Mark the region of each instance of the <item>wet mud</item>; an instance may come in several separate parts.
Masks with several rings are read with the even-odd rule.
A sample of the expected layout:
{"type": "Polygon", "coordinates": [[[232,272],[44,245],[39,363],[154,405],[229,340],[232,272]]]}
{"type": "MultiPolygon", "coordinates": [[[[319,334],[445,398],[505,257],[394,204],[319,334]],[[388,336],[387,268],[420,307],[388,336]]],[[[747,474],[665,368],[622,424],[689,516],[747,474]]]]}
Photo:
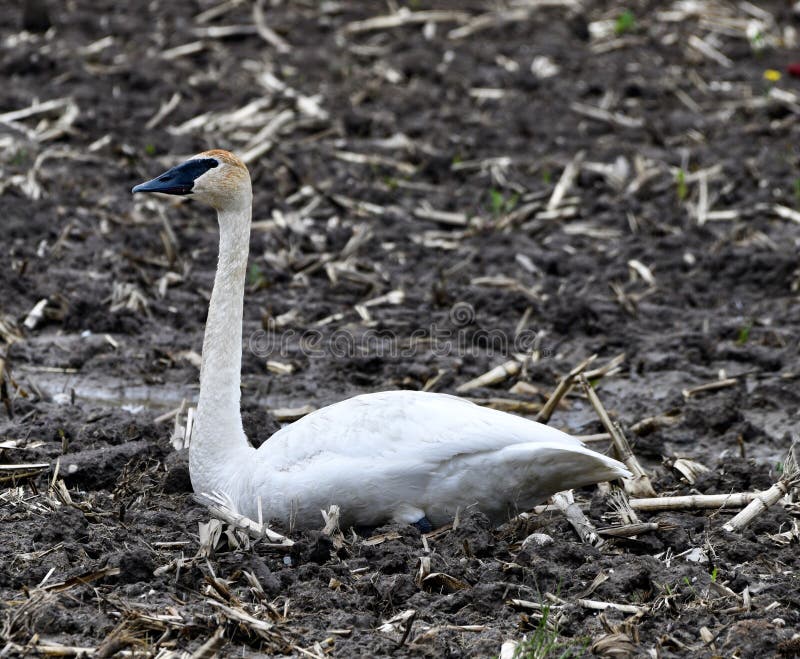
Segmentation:
{"type": "MultiPolygon", "coordinates": [[[[361,22],[392,10],[370,2],[270,2],[260,19],[251,4],[157,0],[137,9],[120,2],[68,3],[0,3],[0,399],[0,464],[43,464],[34,475],[0,481],[0,645],[4,656],[81,655],[140,656],[197,651],[206,642],[223,656],[498,656],[505,640],[523,640],[518,656],[792,657],[800,655],[800,593],[797,490],[739,533],[721,530],[733,511],[700,509],[637,513],[659,527],[633,538],[608,538],[602,549],[583,544],[560,513],[548,511],[492,528],[478,511],[464,510],[456,526],[424,538],[415,528],[343,529],[341,536],[284,529],[297,544],[280,550],[227,530],[201,548],[199,528],[209,512],[192,498],[185,453],[172,446],[173,418],[155,419],[196,398],[202,332],[216,261],[216,226],[209,210],[182,200],[131,199],[129,188],[189,155],[213,147],[249,153],[256,200],[245,310],[242,398],[245,428],[258,446],[301,405],[321,406],[357,393],[395,387],[447,392],[521,353],[526,365],[516,377],[464,394],[532,415],[574,364],[595,353],[601,365],[624,352],[619,370],[596,381],[597,393],[623,427],[660,496],[764,491],[780,479],[800,420],[799,80],[786,72],[797,53],[798,19],[786,2],[709,4],[695,13],[681,4],[586,2],[525,10],[527,3],[408,3],[408,11],[451,10],[450,18],[366,29],[361,22]],[[708,467],[692,484],[673,464],[682,456],[708,467]],[[576,172],[560,201],[552,196],[570,165],[576,172]],[[47,300],[40,320],[23,323],[39,300],[47,300]],[[532,649],[536,639],[550,639],[550,654],[532,649]],[[586,601],[614,604],[600,612],[586,601]]],[[[580,436],[604,432],[588,401],[576,390],[566,397],[551,422],[580,436]]],[[[575,494],[598,529],[619,524],[608,498],[592,487],[575,494]]]]}

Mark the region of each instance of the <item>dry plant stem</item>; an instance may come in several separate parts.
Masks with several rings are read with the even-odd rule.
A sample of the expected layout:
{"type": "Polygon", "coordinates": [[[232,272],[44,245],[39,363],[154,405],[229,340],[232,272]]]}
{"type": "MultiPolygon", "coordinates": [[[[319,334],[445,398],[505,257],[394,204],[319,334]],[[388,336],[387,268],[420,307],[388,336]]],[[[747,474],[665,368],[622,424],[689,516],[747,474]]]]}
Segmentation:
{"type": "Polygon", "coordinates": [[[625,525],[638,525],[640,522],[635,512],[631,507],[627,496],[624,490],[616,489],[609,497],[610,504],[617,514],[620,522],[625,525]]]}
{"type": "MultiPolygon", "coordinates": [[[[61,645],[61,644],[50,642],[25,647],[15,645],[12,647],[20,652],[19,656],[23,656],[22,653],[26,654],[31,651],[35,652],[36,656],[59,657],[95,657],[97,648],[90,647],[61,645]]],[[[137,649],[135,650],[120,650],[113,655],[116,657],[124,658],[131,657],[136,657],[140,659],[155,656],[150,652],[145,650],[137,649]]]]}
{"type": "Polygon", "coordinates": [[[225,630],[224,626],[219,626],[210,638],[191,654],[191,659],[211,659],[216,656],[218,656],[218,650],[224,642],[223,634],[225,630]]]}
{"type": "Polygon", "coordinates": [[[275,626],[271,623],[254,617],[242,610],[228,606],[213,599],[207,598],[206,603],[221,610],[224,615],[229,619],[243,625],[248,629],[262,635],[269,632],[275,626]]]}
{"type": "MultiPolygon", "coordinates": [[[[628,503],[632,509],[637,511],[654,512],[673,510],[693,510],[741,508],[746,506],[759,496],[759,493],[750,492],[725,494],[672,496],[634,499],[629,499],[628,503]]],[[[555,505],[538,505],[531,510],[533,514],[538,515],[559,510],[555,505]]],[[[519,518],[524,519],[530,518],[530,513],[520,513],[519,518]]],[[[581,506],[583,510],[589,506],[581,506]]]]}
{"type": "Polygon", "coordinates": [[[658,522],[650,522],[646,523],[637,523],[614,527],[610,527],[598,530],[599,535],[609,537],[634,537],[640,534],[659,530],[660,526],[658,522]]]}
{"type": "Polygon", "coordinates": [[[630,494],[636,496],[655,496],[655,492],[646,473],[633,453],[627,440],[618,425],[612,422],[602,403],[593,388],[585,377],[581,375],[579,380],[587,396],[604,426],[611,436],[613,442],[619,457],[634,475],[634,479],[623,479],[626,491],[630,494]]]}
{"type": "Polygon", "coordinates": [[[604,377],[615,372],[625,359],[626,355],[624,352],[617,355],[602,366],[588,371],[584,371],[584,376],[590,381],[604,377]]]}
{"type": "Polygon", "coordinates": [[[505,24],[509,23],[526,21],[530,19],[535,9],[547,7],[574,8],[575,3],[570,0],[537,0],[533,2],[519,2],[511,4],[523,4],[520,8],[499,9],[481,14],[474,17],[464,26],[454,29],[447,33],[447,39],[456,40],[467,38],[487,29],[501,27],[505,24]]]}
{"type": "Polygon", "coordinates": [[[595,354],[581,362],[576,366],[560,381],[540,412],[536,415],[536,421],[547,424],[560,401],[572,386],[574,381],[598,356],[595,354]]]}
{"type": "MultiPolygon", "coordinates": [[[[581,607],[593,610],[604,610],[611,609],[629,613],[646,613],[649,609],[648,607],[584,599],[577,599],[574,603],[581,607]]],[[[526,609],[541,610],[545,607],[549,609],[560,609],[572,602],[562,599],[548,593],[547,598],[556,603],[555,605],[548,605],[522,599],[511,599],[507,602],[515,607],[526,609]]]]}
{"type": "Polygon", "coordinates": [[[37,102],[25,108],[0,114],[0,123],[16,121],[32,116],[49,112],[68,106],[71,102],[70,98],[65,97],[46,101],[41,103],[37,102]]]}
{"type": "Polygon", "coordinates": [[[645,606],[640,606],[627,604],[623,604],[584,599],[578,599],[576,603],[585,608],[593,610],[599,610],[603,611],[609,609],[627,613],[634,613],[634,614],[647,612],[649,608],[645,606]]]}
{"type": "Polygon", "coordinates": [[[272,46],[280,53],[286,54],[292,51],[291,46],[281,37],[268,26],[264,10],[264,0],[257,0],[253,6],[253,19],[260,37],[266,42],[272,46]]]}
{"type": "Polygon", "coordinates": [[[691,510],[710,509],[739,508],[747,505],[760,495],[757,493],[745,492],[747,493],[716,494],[712,495],[694,495],[630,499],[628,503],[634,510],[652,512],[671,510],[691,510]]]}
{"type": "Polygon", "coordinates": [[[315,411],[316,408],[308,404],[295,408],[275,408],[271,410],[273,417],[280,422],[291,422],[299,419],[315,411]]]}
{"type": "Polygon", "coordinates": [[[620,112],[611,112],[602,108],[593,106],[578,102],[571,102],[570,109],[575,113],[622,128],[640,128],[644,126],[644,121],[638,118],[630,117],[620,112]]]}
{"type": "Polygon", "coordinates": [[[785,206],[778,204],[774,204],[772,207],[773,212],[779,217],[783,219],[787,219],[793,222],[800,224],[800,213],[797,211],[785,206]]]}
{"type": "Polygon", "coordinates": [[[44,317],[44,310],[49,301],[46,297],[40,300],[39,300],[27,315],[22,324],[29,330],[35,329],[44,317]]]}
{"type": "Polygon", "coordinates": [[[575,437],[586,444],[595,443],[607,442],[611,440],[611,435],[608,433],[596,433],[598,434],[584,435],[579,435],[575,437]]]}
{"type": "Polygon", "coordinates": [[[181,93],[175,92],[171,98],[162,104],[158,110],[148,121],[145,126],[146,129],[151,130],[157,126],[176,109],[182,99],[181,93]]]}
{"type": "Polygon", "coordinates": [[[479,405],[509,412],[514,412],[518,414],[531,415],[538,413],[542,407],[539,403],[499,397],[482,398],[468,397],[464,398],[479,405]]]}
{"type": "Polygon", "coordinates": [[[521,366],[520,362],[513,360],[509,360],[474,379],[460,385],[456,390],[459,393],[464,393],[473,389],[496,384],[516,375],[519,373],[521,366]]]}
{"type": "Polygon", "coordinates": [[[249,536],[255,539],[265,538],[276,547],[290,547],[295,544],[292,540],[268,528],[265,523],[261,525],[254,521],[232,510],[222,501],[211,495],[203,493],[196,496],[197,500],[207,507],[211,515],[246,532],[249,536]]]}
{"type": "Polygon", "coordinates": [[[70,578],[64,581],[49,583],[45,585],[45,583],[54,570],[54,567],[40,583],[38,587],[47,592],[60,592],[68,590],[77,586],[82,586],[92,582],[106,577],[119,575],[122,571],[119,567],[107,567],[98,570],[90,571],[70,578]]]}
{"type": "Polygon", "coordinates": [[[407,11],[384,16],[379,16],[359,21],[352,22],[345,26],[343,30],[344,34],[350,35],[362,32],[389,29],[414,24],[445,22],[465,23],[471,18],[467,12],[453,11],[422,10],[413,12],[407,11]]]}
{"type": "Polygon", "coordinates": [[[208,23],[228,13],[235,8],[242,4],[243,0],[225,0],[198,14],[194,17],[194,21],[201,24],[208,23]]]}
{"type": "Polygon", "coordinates": [[[464,213],[452,212],[437,210],[430,207],[422,206],[414,210],[414,216],[422,219],[426,219],[449,226],[461,226],[463,227],[468,225],[468,216],[464,213]]]}
{"type": "Polygon", "coordinates": [[[715,381],[682,390],[682,394],[686,400],[699,393],[713,391],[738,385],[739,381],[737,378],[726,378],[724,379],[715,381]]]}
{"type": "MultiPolygon", "coordinates": [[[[345,162],[364,165],[390,167],[396,169],[401,173],[407,176],[413,175],[416,171],[416,167],[410,163],[383,156],[372,154],[366,154],[341,150],[333,151],[333,156],[345,162]]],[[[466,224],[466,217],[464,221],[461,225],[466,224]]]]}
{"type": "Polygon", "coordinates": [[[175,419],[175,417],[180,415],[185,409],[186,400],[184,398],[180,406],[162,414],[152,420],[154,424],[159,424],[171,420],[175,419]]]}
{"type": "Polygon", "coordinates": [[[800,482],[800,471],[794,455],[794,444],[790,449],[789,454],[784,463],[784,474],[774,485],[764,492],[756,494],[755,498],[741,511],[724,525],[723,529],[728,532],[740,531],[746,527],[769,508],[776,503],[783,497],[788,494],[791,489],[800,482]]]}
{"type": "Polygon", "coordinates": [[[49,469],[50,463],[26,463],[24,464],[0,464],[0,484],[9,481],[14,483],[24,479],[34,477],[49,469]]]}
{"type": "Polygon", "coordinates": [[[552,496],[553,503],[564,515],[573,527],[580,538],[585,543],[600,548],[605,542],[598,534],[594,526],[581,510],[579,506],[575,504],[574,497],[571,490],[570,491],[557,493],[552,496]]]}
{"type": "Polygon", "coordinates": [[[573,183],[581,168],[586,152],[582,150],[577,153],[564,169],[560,178],[554,189],[551,197],[546,207],[548,211],[552,211],[559,207],[564,197],[573,183]]]}
{"type": "Polygon", "coordinates": [[[733,61],[726,56],[721,52],[699,37],[693,34],[689,36],[688,45],[695,50],[706,57],[727,68],[733,66],[733,61]]]}

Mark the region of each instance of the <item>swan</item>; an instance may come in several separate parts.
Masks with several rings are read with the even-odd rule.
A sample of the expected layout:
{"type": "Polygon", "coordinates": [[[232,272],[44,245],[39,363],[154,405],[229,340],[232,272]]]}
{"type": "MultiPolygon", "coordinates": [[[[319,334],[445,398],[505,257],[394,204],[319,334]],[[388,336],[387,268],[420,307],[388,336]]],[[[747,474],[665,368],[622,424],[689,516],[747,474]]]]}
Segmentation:
{"type": "Polygon", "coordinates": [[[579,440],[549,426],[444,394],[413,391],[388,391],[359,395],[315,411],[274,433],[258,450],[249,444],[242,426],[240,407],[243,305],[252,209],[252,186],[247,166],[228,150],[210,150],[199,154],[151,180],[134,187],[132,193],[155,192],[189,196],[216,209],[219,227],[218,261],[203,342],[199,394],[189,458],[190,477],[195,493],[222,493],[240,513],[254,519],[275,520],[300,528],[320,526],[320,510],[337,503],[342,526],[376,526],[385,522],[408,523],[426,531],[452,520],[458,509],[474,505],[498,525],[519,510],[528,509],[559,491],[632,475],[621,462],[587,449],[579,440]]]}

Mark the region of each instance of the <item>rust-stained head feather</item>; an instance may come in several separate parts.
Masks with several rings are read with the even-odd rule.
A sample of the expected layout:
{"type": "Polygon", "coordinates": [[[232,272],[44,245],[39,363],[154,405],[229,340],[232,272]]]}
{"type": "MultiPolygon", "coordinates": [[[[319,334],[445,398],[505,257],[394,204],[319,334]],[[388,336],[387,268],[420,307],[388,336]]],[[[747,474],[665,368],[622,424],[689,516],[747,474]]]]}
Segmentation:
{"type": "Polygon", "coordinates": [[[220,167],[209,170],[205,175],[197,180],[193,191],[196,198],[206,202],[218,209],[234,206],[238,206],[244,201],[249,203],[252,198],[252,192],[249,171],[244,162],[236,155],[226,150],[218,149],[211,149],[196,155],[193,159],[205,159],[212,158],[220,163],[220,167]]]}
{"type": "Polygon", "coordinates": [[[247,171],[247,168],[244,162],[234,154],[226,150],[220,149],[212,149],[199,154],[194,158],[214,158],[221,162],[241,169],[247,171]]]}

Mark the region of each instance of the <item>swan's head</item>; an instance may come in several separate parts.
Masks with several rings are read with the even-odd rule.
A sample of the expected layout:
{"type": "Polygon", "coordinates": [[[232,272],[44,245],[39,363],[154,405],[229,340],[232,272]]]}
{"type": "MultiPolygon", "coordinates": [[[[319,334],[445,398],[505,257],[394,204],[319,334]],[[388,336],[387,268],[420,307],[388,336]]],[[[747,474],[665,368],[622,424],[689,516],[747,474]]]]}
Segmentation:
{"type": "Polygon", "coordinates": [[[201,153],[170,169],[154,179],[138,185],[132,189],[132,193],[143,192],[157,192],[175,195],[188,195],[213,207],[218,210],[240,207],[251,202],[252,192],[249,173],[245,164],[236,155],[224,150],[209,150],[201,153]]]}

